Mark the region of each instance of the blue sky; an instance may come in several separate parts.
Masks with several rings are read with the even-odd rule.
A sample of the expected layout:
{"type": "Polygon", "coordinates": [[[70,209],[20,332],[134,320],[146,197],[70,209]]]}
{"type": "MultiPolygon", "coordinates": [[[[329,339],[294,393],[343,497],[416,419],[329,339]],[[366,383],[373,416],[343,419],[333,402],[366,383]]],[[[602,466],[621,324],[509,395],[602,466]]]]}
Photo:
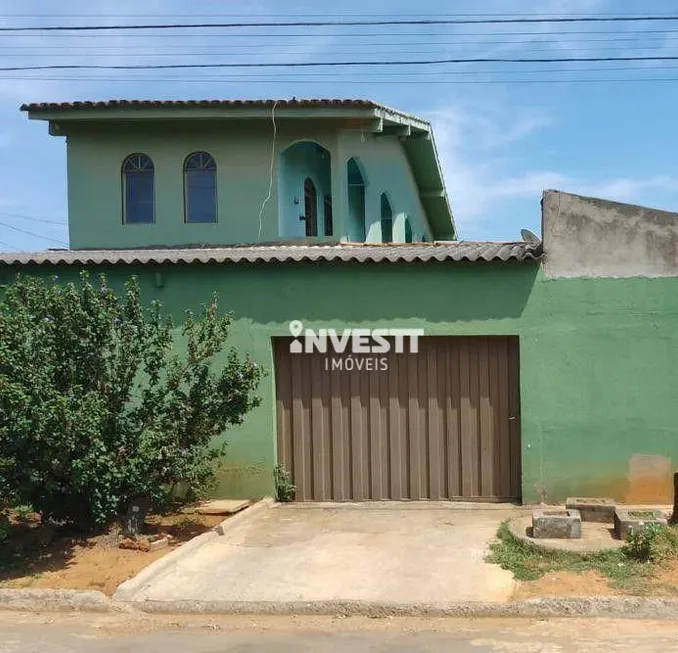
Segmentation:
{"type": "MultiPolygon", "coordinates": [[[[503,64],[451,65],[426,68],[277,70],[273,71],[155,71],[148,73],[112,71],[0,73],[0,249],[38,250],[67,243],[66,214],[65,142],[47,135],[46,123],[31,121],[17,109],[22,102],[123,98],[367,97],[432,120],[454,214],[463,239],[517,239],[523,226],[539,232],[541,190],[551,188],[643,204],[678,211],[678,169],[676,115],[678,100],[678,63],[615,64],[503,64]],[[505,82],[518,79],[633,79],[650,77],[673,78],[677,81],[593,83],[576,82],[519,84],[505,82]]],[[[678,55],[678,21],[672,23],[448,26],[383,28],[273,28],[243,31],[207,30],[190,35],[170,31],[154,37],[137,32],[108,34],[0,35],[1,66],[59,63],[154,63],[222,61],[297,61],[498,56],[534,57],[571,56],[678,55]]],[[[73,0],[57,5],[46,0],[4,0],[0,25],[168,22],[174,20],[291,20],[297,18],[376,18],[388,13],[399,16],[451,14],[546,14],[550,15],[676,13],[675,2],[628,0],[420,0],[416,5],[399,0],[339,0],[321,11],[317,2],[271,0],[243,3],[230,0],[96,1],[73,0]]]]}

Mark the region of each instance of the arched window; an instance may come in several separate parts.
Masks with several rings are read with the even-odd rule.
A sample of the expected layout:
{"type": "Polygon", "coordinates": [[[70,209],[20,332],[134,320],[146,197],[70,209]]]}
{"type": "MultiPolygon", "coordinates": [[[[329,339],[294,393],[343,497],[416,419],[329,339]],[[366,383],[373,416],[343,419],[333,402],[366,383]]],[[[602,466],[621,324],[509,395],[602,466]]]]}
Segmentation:
{"type": "Polygon", "coordinates": [[[391,243],[393,240],[393,218],[392,209],[386,193],[382,193],[381,198],[381,227],[382,243],[391,243]]]}
{"type": "Polygon", "coordinates": [[[187,157],[184,163],[184,188],[185,210],[185,223],[217,223],[217,169],[216,164],[212,156],[205,152],[195,152],[187,157]]]}
{"type": "Polygon", "coordinates": [[[122,168],[123,200],[123,222],[130,224],[153,223],[155,219],[154,184],[154,168],[152,160],[146,154],[132,154],[125,159],[122,168]]]}
{"type": "Polygon", "coordinates": [[[408,243],[412,243],[413,241],[413,235],[412,228],[410,222],[410,220],[406,218],[404,228],[405,226],[405,242],[408,243]]]}

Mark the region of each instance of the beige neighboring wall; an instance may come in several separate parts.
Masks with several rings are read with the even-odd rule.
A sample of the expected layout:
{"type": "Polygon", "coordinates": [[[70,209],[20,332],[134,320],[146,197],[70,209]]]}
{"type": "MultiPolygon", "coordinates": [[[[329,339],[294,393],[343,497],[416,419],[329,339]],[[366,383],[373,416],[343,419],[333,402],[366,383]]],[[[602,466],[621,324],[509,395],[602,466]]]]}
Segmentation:
{"type": "Polygon", "coordinates": [[[543,196],[542,209],[542,227],[545,255],[544,271],[548,277],[667,277],[678,276],[678,214],[627,204],[574,195],[557,191],[546,191],[543,196]]]}

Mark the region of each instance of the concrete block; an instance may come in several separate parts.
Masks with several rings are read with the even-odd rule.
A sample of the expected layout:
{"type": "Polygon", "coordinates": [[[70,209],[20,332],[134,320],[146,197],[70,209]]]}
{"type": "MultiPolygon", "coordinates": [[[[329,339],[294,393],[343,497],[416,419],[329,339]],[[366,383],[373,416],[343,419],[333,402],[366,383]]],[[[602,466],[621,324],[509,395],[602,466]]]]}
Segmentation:
{"type": "Polygon", "coordinates": [[[148,551],[151,552],[161,549],[169,547],[169,540],[166,536],[161,538],[157,539],[150,542],[148,551]]]}
{"type": "Polygon", "coordinates": [[[250,500],[212,500],[201,504],[195,508],[195,513],[206,515],[228,515],[236,513],[248,507],[250,504],[250,500]]]}
{"type": "Polygon", "coordinates": [[[617,508],[615,514],[615,531],[618,537],[623,540],[627,539],[632,530],[641,529],[648,525],[653,523],[663,525],[667,525],[667,520],[659,510],[639,508],[635,509],[617,508]]]}
{"type": "Polygon", "coordinates": [[[616,504],[615,500],[611,498],[594,498],[572,497],[567,499],[566,504],[566,509],[574,509],[580,512],[582,522],[614,523],[616,504]]]}
{"type": "Polygon", "coordinates": [[[544,509],[534,511],[532,521],[532,537],[540,539],[572,539],[581,538],[581,516],[578,510],[574,509],[544,509]]]}

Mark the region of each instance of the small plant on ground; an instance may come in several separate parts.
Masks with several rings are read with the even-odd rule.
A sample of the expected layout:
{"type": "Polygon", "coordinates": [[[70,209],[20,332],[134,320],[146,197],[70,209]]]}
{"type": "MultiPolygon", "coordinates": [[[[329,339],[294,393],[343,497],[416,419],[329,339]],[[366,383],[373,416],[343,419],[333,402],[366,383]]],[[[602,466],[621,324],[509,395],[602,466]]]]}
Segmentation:
{"type": "Polygon", "coordinates": [[[35,512],[33,508],[30,504],[23,504],[12,507],[12,511],[18,520],[26,520],[29,516],[35,512]]]}
{"type": "Polygon", "coordinates": [[[627,540],[625,550],[630,557],[641,562],[646,562],[651,560],[653,547],[654,543],[660,532],[660,525],[653,523],[642,525],[636,528],[632,528],[627,540]]]}
{"type": "Polygon", "coordinates": [[[276,499],[281,502],[291,502],[294,498],[296,490],[296,486],[291,481],[291,475],[282,464],[277,464],[274,468],[274,479],[276,494],[276,499]]]}
{"type": "Polygon", "coordinates": [[[624,550],[629,557],[640,562],[646,562],[661,563],[678,557],[678,530],[674,528],[655,523],[650,523],[631,530],[624,550]]]}

